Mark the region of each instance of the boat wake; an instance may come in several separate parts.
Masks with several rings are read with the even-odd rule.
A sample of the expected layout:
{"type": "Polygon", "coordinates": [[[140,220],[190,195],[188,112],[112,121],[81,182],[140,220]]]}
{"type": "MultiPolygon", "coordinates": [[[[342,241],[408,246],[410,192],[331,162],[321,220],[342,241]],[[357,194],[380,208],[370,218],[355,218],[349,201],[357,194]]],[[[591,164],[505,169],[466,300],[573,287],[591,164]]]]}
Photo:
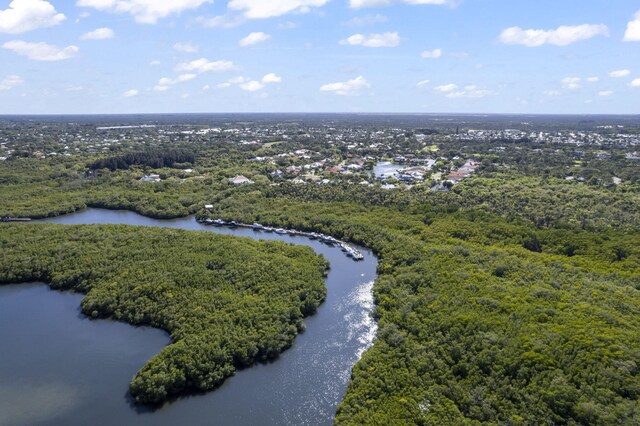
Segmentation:
{"type": "Polygon", "coordinates": [[[346,299],[337,309],[341,312],[345,312],[344,317],[348,327],[348,332],[347,341],[351,342],[356,338],[358,342],[358,347],[355,356],[357,361],[361,358],[365,351],[372,346],[377,332],[377,324],[373,318],[372,313],[374,307],[373,286],[375,281],[370,281],[359,285],[352,291],[346,299]]]}

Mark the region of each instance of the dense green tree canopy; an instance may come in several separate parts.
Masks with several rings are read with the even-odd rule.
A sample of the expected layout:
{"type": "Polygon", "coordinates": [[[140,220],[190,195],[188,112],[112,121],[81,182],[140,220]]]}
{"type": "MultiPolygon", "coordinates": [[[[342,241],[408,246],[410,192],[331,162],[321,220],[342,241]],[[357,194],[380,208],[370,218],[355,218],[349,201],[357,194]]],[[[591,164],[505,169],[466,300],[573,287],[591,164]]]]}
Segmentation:
{"type": "Polygon", "coordinates": [[[36,224],[0,224],[0,283],[46,281],[55,289],[66,289],[87,293],[82,302],[82,311],[93,318],[110,317],[133,324],[159,327],[169,332],[173,342],[147,363],[131,381],[131,392],[139,402],[162,402],[172,395],[193,389],[206,390],[214,388],[237,369],[275,357],[291,345],[297,333],[304,329],[303,317],[312,314],[325,297],[324,274],[327,262],[308,248],[267,241],[262,242],[202,232],[109,225],[71,226],[36,224]]]}
{"type": "Polygon", "coordinates": [[[640,240],[638,231],[603,231],[598,233],[561,229],[539,230],[525,223],[515,224],[482,211],[443,212],[439,205],[414,213],[345,203],[300,203],[297,198],[266,198],[248,193],[243,199],[237,198],[222,201],[212,215],[323,231],[373,247],[380,256],[379,276],[375,286],[376,314],[380,328],[374,347],[356,364],[344,403],[340,406],[336,420],[340,424],[637,424],[640,383],[637,366],[640,362],[640,240]]]}
{"type": "MultiPolygon", "coordinates": [[[[336,424],[465,425],[640,425],[640,230],[637,118],[628,117],[616,124],[604,118],[577,122],[546,117],[495,123],[472,117],[424,124],[425,118],[352,117],[347,125],[331,118],[320,122],[223,123],[219,132],[132,131],[101,152],[80,143],[78,156],[29,158],[35,149],[67,149],[42,136],[20,144],[12,157],[0,164],[0,216],[49,217],[89,206],[133,210],[156,219],[192,215],[321,232],[370,247],[380,258],[374,291],[379,332],[374,345],[354,367],[346,395],[337,412],[336,424]],[[435,163],[424,183],[387,190],[369,173],[377,160],[432,158],[435,163]],[[441,192],[428,189],[471,158],[479,165],[473,175],[441,192]],[[193,158],[159,158],[177,147],[197,154],[193,158]],[[241,173],[257,183],[233,187],[227,179],[241,173]],[[147,173],[159,173],[162,182],[140,182],[147,173]],[[332,170],[358,162],[354,170],[339,175],[332,170]],[[324,161],[324,171],[313,172],[310,163],[324,161]],[[193,163],[194,174],[185,173],[182,162],[193,163]],[[505,126],[524,129],[512,137],[505,126]],[[310,183],[322,177],[329,182],[310,183]]],[[[253,262],[246,266],[211,249],[195,250],[205,237],[108,227],[80,228],[36,227],[2,227],[5,280],[38,279],[88,292],[82,307],[86,313],[160,326],[170,331],[175,341],[133,378],[132,391],[144,401],[159,400],[186,387],[209,389],[239,366],[274,355],[291,343],[301,319],[322,300],[321,262],[310,253],[276,245],[246,245],[221,239],[218,243],[236,254],[252,247],[253,262]],[[266,293],[254,294],[245,266],[262,271],[260,284],[266,293]],[[263,308],[261,294],[278,293],[277,307],[263,308]],[[106,248],[84,247],[91,235],[99,235],[106,248]],[[191,260],[181,259],[182,246],[200,253],[191,260]],[[119,264],[112,246],[130,255],[119,264]],[[163,240],[169,234],[177,246],[149,241],[163,240]],[[157,259],[179,259],[163,265],[157,259]],[[309,278],[301,283],[293,272],[309,278]],[[235,330],[219,336],[219,328],[235,330]]],[[[12,129],[8,142],[21,140],[12,129]]],[[[102,143],[106,135],[98,133],[93,140],[102,143]]],[[[115,140],[121,129],[108,131],[115,140]]]]}

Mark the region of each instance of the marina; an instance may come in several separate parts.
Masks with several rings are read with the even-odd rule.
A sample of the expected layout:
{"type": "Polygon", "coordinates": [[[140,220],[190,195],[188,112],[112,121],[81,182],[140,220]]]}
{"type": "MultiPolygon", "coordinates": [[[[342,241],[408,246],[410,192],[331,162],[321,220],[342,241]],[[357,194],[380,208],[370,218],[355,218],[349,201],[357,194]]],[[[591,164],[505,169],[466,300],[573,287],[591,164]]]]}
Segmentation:
{"type": "Polygon", "coordinates": [[[330,261],[331,267],[326,278],[327,298],[315,314],[305,318],[306,331],[297,336],[293,345],[272,362],[239,370],[215,391],[183,397],[150,411],[137,409],[125,396],[131,377],[155,354],[170,342],[167,334],[157,329],[134,327],[111,320],[91,320],[78,313],[82,295],[49,290],[43,283],[0,286],[0,316],[5,327],[0,328],[5,341],[14,342],[3,349],[0,381],[8,391],[0,402],[0,424],[52,424],[81,425],[90,423],[153,426],[184,424],[210,424],[234,426],[241,424],[313,426],[333,425],[337,407],[344,397],[353,365],[372,344],[377,328],[371,313],[374,307],[372,290],[377,264],[376,256],[365,248],[356,247],[366,256],[362,262],[355,262],[337,247],[306,238],[296,238],[250,227],[204,226],[192,217],[162,220],[149,218],[127,211],[87,209],[79,212],[38,221],[62,224],[119,224],[162,227],[215,233],[255,239],[282,241],[310,247],[330,261]],[[96,418],[110,419],[110,422],[95,422],[96,418]],[[22,335],[34,335],[29,339],[22,339],[22,335]]]}
{"type": "Polygon", "coordinates": [[[8,217],[1,217],[0,220],[0,222],[28,222],[32,220],[30,218],[26,218],[8,217]]]}
{"type": "Polygon", "coordinates": [[[207,225],[224,226],[232,228],[249,228],[258,232],[263,231],[269,233],[274,232],[279,235],[303,236],[312,240],[316,240],[327,245],[338,247],[349,257],[357,261],[364,260],[364,255],[346,242],[337,239],[331,236],[325,235],[320,233],[269,227],[258,223],[248,224],[240,223],[236,221],[225,221],[219,218],[214,220],[209,218],[200,218],[196,221],[201,224],[207,225]]]}

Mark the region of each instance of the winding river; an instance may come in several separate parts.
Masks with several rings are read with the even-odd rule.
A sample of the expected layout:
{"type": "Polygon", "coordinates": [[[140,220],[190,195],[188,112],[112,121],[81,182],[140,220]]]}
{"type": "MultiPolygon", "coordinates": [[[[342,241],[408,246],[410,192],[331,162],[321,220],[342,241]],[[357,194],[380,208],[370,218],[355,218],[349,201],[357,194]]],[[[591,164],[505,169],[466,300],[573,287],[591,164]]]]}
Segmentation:
{"type": "Polygon", "coordinates": [[[259,239],[275,239],[311,247],[330,261],[331,269],[325,282],[328,289],[327,299],[315,315],[306,319],[307,331],[297,337],[292,347],[272,363],[256,365],[238,372],[215,391],[182,398],[153,411],[131,405],[127,392],[129,381],[145,362],[170,341],[162,330],[133,326],[109,320],[92,321],[81,314],[79,306],[82,295],[53,291],[41,283],[0,286],[0,341],[4,342],[0,357],[0,424],[139,425],[211,424],[220,425],[331,425],[336,408],[344,395],[352,366],[372,343],[377,327],[370,315],[373,308],[372,287],[378,261],[370,250],[358,248],[365,256],[365,261],[355,262],[338,249],[300,236],[277,235],[240,228],[236,229],[207,227],[197,223],[193,217],[170,220],[154,220],[131,212],[88,209],[77,213],[45,220],[50,223],[69,224],[120,224],[167,227],[220,233],[259,239]]]}

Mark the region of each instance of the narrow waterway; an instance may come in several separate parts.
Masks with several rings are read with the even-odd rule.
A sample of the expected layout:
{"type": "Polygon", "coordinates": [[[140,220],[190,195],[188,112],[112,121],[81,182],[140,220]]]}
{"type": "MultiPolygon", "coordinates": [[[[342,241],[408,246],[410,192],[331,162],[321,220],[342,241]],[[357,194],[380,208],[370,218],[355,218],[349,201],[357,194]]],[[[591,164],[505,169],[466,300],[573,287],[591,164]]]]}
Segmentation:
{"type": "Polygon", "coordinates": [[[155,411],[142,410],[132,406],[127,396],[128,383],[138,369],[170,340],[161,330],[136,327],[112,321],[86,319],[79,311],[81,295],[51,291],[42,283],[0,286],[0,340],[13,343],[4,346],[0,354],[0,424],[141,425],[207,424],[216,425],[331,425],[336,408],[344,395],[352,367],[375,337],[376,325],[370,315],[373,308],[372,287],[378,261],[369,250],[358,248],[365,256],[364,261],[355,262],[338,249],[304,237],[261,232],[243,228],[234,229],[200,225],[192,217],[172,220],[154,220],[131,212],[89,209],[77,213],[46,220],[51,223],[72,224],[120,224],[167,227],[220,233],[253,238],[273,239],[311,247],[330,261],[331,269],[325,282],[328,289],[327,299],[315,315],[306,319],[307,330],[296,338],[293,346],[273,362],[254,366],[239,372],[215,391],[179,399],[155,411]]]}

